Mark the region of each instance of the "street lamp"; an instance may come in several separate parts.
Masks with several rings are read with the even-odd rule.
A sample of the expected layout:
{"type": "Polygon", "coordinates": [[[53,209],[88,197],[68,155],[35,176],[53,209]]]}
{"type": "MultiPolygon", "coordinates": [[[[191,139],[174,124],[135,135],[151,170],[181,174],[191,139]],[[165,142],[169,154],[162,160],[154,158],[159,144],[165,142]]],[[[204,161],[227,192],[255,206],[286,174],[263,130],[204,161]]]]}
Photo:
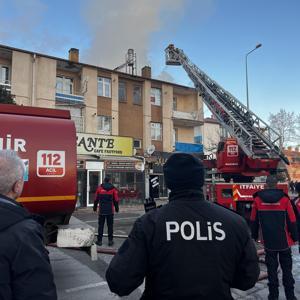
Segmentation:
{"type": "Polygon", "coordinates": [[[254,51],[262,46],[262,44],[260,43],[258,44],[257,44],[255,48],[250,51],[246,54],[246,88],[247,104],[247,108],[249,111],[249,102],[248,87],[248,77],[247,62],[248,55],[254,51]]]}

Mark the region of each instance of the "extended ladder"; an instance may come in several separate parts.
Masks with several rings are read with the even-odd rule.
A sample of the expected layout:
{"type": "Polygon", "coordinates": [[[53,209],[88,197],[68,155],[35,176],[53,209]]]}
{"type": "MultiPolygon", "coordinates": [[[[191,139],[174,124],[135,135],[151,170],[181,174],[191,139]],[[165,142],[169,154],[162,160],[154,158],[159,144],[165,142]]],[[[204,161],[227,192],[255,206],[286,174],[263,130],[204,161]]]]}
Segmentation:
{"type": "Polygon", "coordinates": [[[182,65],[198,91],[202,97],[204,102],[224,128],[228,131],[231,136],[236,138],[240,146],[247,156],[254,158],[269,159],[275,159],[280,157],[285,163],[289,164],[288,160],[279,148],[280,140],[281,136],[231,94],[227,91],[189,60],[189,59],[181,49],[176,48],[171,44],[165,49],[166,55],[166,65],[182,65]]]}

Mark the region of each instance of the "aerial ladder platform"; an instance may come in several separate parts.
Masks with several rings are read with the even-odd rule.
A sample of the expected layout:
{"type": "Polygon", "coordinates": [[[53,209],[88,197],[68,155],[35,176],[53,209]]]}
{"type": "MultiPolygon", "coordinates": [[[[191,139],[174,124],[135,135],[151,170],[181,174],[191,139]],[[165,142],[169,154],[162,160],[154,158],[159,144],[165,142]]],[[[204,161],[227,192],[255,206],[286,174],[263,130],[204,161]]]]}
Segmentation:
{"type": "Polygon", "coordinates": [[[182,65],[198,91],[204,102],[220,123],[227,131],[231,136],[237,139],[238,144],[246,155],[253,160],[281,160],[287,164],[290,163],[280,148],[280,135],[236,98],[217,83],[191,61],[181,49],[176,48],[171,43],[165,50],[167,65],[182,65]]]}

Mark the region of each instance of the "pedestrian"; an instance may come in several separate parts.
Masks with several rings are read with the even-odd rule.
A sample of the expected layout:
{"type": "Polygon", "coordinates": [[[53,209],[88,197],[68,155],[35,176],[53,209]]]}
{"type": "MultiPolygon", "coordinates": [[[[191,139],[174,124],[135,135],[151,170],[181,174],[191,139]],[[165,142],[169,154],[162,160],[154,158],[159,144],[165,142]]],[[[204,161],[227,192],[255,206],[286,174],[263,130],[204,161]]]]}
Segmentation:
{"type": "Polygon", "coordinates": [[[261,228],[262,236],[266,253],[265,258],[268,272],[269,300],[274,300],[279,298],[279,285],[277,271],[280,262],[282,273],[282,279],[285,291],[286,299],[291,300],[297,299],[294,294],[294,279],[292,273],[292,260],[291,247],[298,239],[296,221],[291,202],[287,194],[277,188],[278,178],[274,175],[269,175],[266,181],[266,189],[258,192],[253,195],[254,199],[251,215],[251,222],[252,236],[256,241],[259,237],[259,228],[261,228]]]}
{"type": "Polygon", "coordinates": [[[257,252],[244,219],[232,211],[205,200],[202,189],[204,182],[204,167],[201,161],[192,155],[184,153],[173,153],[163,167],[166,185],[171,191],[169,197],[169,203],[159,208],[154,209],[137,219],[128,238],[122,245],[107,269],[106,277],[110,290],[120,296],[128,295],[141,284],[145,278],[145,289],[141,299],[147,300],[168,299],[221,300],[232,299],[230,288],[246,290],[254,286],[258,278],[259,270],[257,252]]]}
{"type": "Polygon", "coordinates": [[[105,221],[106,219],[108,231],[108,245],[111,246],[114,244],[113,237],[113,231],[114,213],[115,209],[118,214],[119,208],[118,202],[119,203],[118,193],[117,189],[109,182],[111,181],[109,177],[105,177],[103,182],[97,189],[95,195],[95,200],[93,209],[96,213],[99,202],[98,232],[98,238],[96,244],[100,246],[102,245],[103,232],[105,221]]]}
{"type": "Polygon", "coordinates": [[[56,300],[57,298],[55,285],[47,251],[43,243],[42,226],[35,221],[27,210],[15,200],[22,194],[24,180],[23,182],[24,168],[22,160],[17,156],[16,152],[9,150],[0,150],[0,300],[22,299],[39,300],[56,300]]]}

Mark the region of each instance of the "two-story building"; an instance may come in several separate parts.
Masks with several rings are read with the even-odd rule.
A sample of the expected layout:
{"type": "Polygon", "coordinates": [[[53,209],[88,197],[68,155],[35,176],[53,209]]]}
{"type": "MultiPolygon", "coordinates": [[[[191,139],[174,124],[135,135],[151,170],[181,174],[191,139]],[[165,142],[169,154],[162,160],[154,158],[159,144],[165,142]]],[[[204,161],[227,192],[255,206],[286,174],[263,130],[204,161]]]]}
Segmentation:
{"type": "Polygon", "coordinates": [[[136,76],[121,72],[79,62],[79,49],[72,48],[69,52],[69,60],[0,45],[0,84],[12,92],[18,105],[65,109],[70,110],[72,119],[74,120],[79,141],[87,137],[111,138],[119,145],[120,149],[103,153],[94,153],[85,152],[78,144],[78,190],[80,203],[84,206],[92,204],[95,188],[106,174],[111,174],[114,183],[126,197],[133,197],[142,199],[145,195],[145,164],[150,167],[150,172],[159,176],[160,188],[160,196],[167,196],[167,191],[164,184],[162,169],[163,161],[174,151],[184,151],[198,153],[203,152],[202,142],[203,128],[203,103],[196,90],[192,88],[151,78],[151,68],[147,66],[142,69],[141,76],[136,76]],[[134,147],[128,151],[127,147],[134,147]]]}

